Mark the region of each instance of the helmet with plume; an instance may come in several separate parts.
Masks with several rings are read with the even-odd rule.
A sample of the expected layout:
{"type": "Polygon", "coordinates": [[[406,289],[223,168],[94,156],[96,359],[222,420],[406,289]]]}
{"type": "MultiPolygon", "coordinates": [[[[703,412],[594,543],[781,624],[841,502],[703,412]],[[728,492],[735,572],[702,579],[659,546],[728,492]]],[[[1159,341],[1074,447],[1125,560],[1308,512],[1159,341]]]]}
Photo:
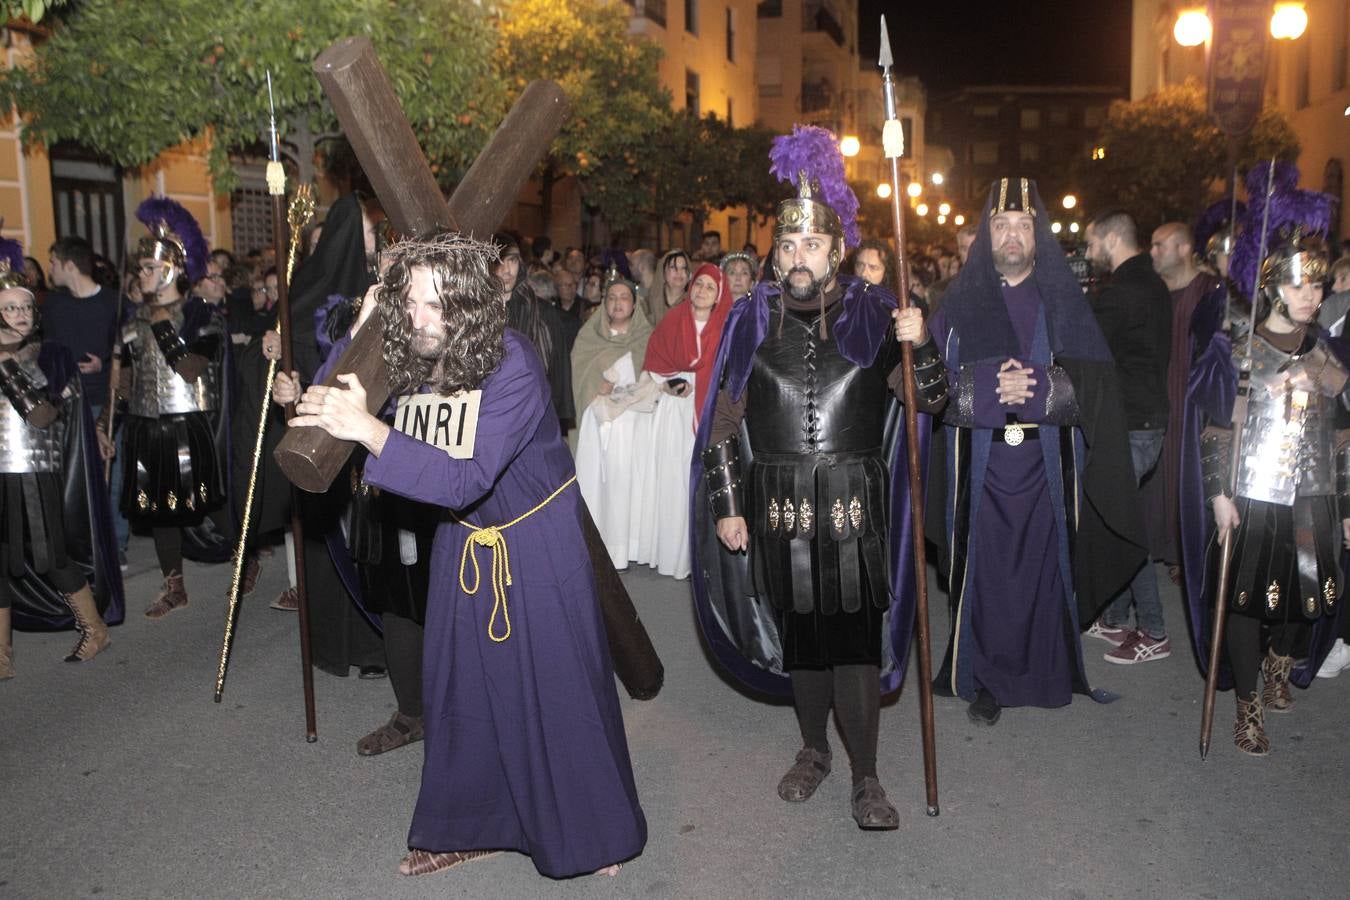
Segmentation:
{"type": "MultiPolygon", "coordinates": [[[[774,236],[776,241],[785,234],[826,234],[834,238],[826,280],[832,279],[837,271],[846,249],[859,243],[860,235],[856,219],[859,202],[847,183],[842,155],[834,135],[821,127],[797,125],[791,134],[775,137],[770,153],[771,171],[780,181],[791,183],[798,192],[778,205],[774,236]]],[[[787,274],[778,270],[774,253],[776,270],[780,280],[787,274]]]]}
{"type": "Polygon", "coordinates": [[[189,281],[195,283],[205,276],[208,257],[208,246],[195,218],[180,204],[166,197],[151,197],[142,202],[136,210],[136,218],[148,228],[150,233],[141,239],[138,246],[138,253],[141,258],[151,258],[170,264],[186,275],[189,281]]]}

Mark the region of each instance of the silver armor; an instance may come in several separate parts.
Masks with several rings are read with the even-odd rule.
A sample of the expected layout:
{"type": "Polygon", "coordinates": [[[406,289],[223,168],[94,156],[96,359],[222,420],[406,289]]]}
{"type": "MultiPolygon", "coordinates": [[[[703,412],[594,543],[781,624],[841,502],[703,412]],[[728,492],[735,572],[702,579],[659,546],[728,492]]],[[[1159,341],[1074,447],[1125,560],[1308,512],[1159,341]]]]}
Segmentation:
{"type": "Polygon", "coordinates": [[[1259,335],[1253,343],[1247,410],[1242,432],[1236,495],[1291,507],[1296,497],[1328,495],[1336,492],[1334,418],[1336,398],[1346,389],[1348,372],[1320,340],[1306,353],[1290,355],[1279,350],[1259,335]]]}
{"type": "MultiPolygon", "coordinates": [[[[38,429],[28,424],[13,406],[9,399],[0,392],[0,474],[22,474],[60,472],[63,464],[62,452],[64,422],[59,419],[48,429],[38,429]]],[[[47,379],[36,363],[36,345],[28,352],[21,352],[16,360],[37,388],[47,388],[47,379]]]]}
{"type": "Polygon", "coordinates": [[[164,415],[214,411],[219,409],[221,396],[220,369],[213,361],[198,379],[188,382],[166,361],[147,320],[138,319],[128,331],[127,337],[134,358],[129,406],[129,412],[134,415],[149,418],[157,418],[164,415]]]}

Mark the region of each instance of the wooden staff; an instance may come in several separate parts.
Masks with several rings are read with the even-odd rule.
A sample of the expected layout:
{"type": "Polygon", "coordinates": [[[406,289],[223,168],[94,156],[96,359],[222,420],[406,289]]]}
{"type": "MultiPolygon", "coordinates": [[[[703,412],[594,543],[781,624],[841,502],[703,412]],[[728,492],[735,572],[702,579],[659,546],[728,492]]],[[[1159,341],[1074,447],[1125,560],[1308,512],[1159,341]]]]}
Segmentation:
{"type": "MultiPolygon", "coordinates": [[[[901,342],[903,374],[902,378],[916,597],[916,626],[919,660],[919,691],[927,812],[929,816],[939,816],[929,620],[925,538],[924,489],[921,477],[918,416],[916,405],[916,383],[912,342],[901,342]]],[[[893,60],[884,14],[881,18],[881,32],[879,65],[883,71],[883,97],[886,115],[883,137],[884,152],[891,166],[893,224],[896,242],[898,303],[901,310],[911,308],[904,219],[901,203],[899,157],[903,155],[903,130],[897,118],[892,73],[893,60]]]]}

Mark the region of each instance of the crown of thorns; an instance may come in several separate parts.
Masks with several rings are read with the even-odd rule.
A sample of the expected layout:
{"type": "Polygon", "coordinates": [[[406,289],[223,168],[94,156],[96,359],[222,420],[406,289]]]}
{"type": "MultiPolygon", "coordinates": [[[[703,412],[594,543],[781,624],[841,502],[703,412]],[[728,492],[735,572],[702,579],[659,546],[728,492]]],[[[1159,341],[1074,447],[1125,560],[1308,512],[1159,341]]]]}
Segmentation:
{"type": "Polygon", "coordinates": [[[385,256],[393,262],[411,266],[446,264],[453,268],[481,265],[490,270],[500,256],[501,248],[494,243],[481,241],[453,232],[448,232],[428,238],[420,239],[411,238],[398,241],[383,251],[385,256]]]}

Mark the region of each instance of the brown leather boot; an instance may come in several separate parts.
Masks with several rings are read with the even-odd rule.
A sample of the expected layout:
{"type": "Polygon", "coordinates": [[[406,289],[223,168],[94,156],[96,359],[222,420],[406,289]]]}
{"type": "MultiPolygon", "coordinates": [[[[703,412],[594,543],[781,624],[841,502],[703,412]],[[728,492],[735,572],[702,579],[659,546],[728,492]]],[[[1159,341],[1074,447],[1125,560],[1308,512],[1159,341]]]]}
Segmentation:
{"type": "Polygon", "coordinates": [[[160,592],[145,611],[145,617],[153,619],[161,618],[173,610],[188,605],[182,573],[174,571],[166,575],[160,592]]]}
{"type": "Polygon", "coordinates": [[[65,658],[65,662],[75,662],[88,661],[110,645],[110,639],[107,627],[97,610],[91,588],[87,584],[74,594],[64,596],[66,602],[72,612],[80,635],[79,640],[70,653],[65,658]]]}
{"type": "Polygon", "coordinates": [[[1272,712],[1280,713],[1289,712],[1294,704],[1289,678],[1293,663],[1293,657],[1276,655],[1272,648],[1263,660],[1261,668],[1264,684],[1262,692],[1262,702],[1265,708],[1272,712]]]}
{"type": "Polygon", "coordinates": [[[1259,695],[1255,693],[1245,700],[1240,694],[1236,698],[1236,716],[1234,726],[1234,744],[1240,751],[1253,756],[1264,756],[1269,753],[1270,743],[1264,731],[1264,715],[1263,706],[1259,695]]]}
{"type": "Polygon", "coordinates": [[[5,680],[14,677],[14,672],[12,660],[11,629],[11,609],[7,607],[0,610],[0,680],[5,680]]]}

